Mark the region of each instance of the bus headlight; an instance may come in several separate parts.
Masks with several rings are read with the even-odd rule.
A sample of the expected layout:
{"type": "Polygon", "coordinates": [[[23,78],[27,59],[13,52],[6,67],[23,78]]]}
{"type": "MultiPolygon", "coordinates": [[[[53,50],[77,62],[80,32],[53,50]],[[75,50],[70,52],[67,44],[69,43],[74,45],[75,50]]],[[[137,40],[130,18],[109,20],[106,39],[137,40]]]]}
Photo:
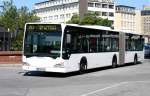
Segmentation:
{"type": "Polygon", "coordinates": [[[64,68],[64,63],[62,61],[61,63],[55,64],[54,67],[57,68],[64,68]]]}

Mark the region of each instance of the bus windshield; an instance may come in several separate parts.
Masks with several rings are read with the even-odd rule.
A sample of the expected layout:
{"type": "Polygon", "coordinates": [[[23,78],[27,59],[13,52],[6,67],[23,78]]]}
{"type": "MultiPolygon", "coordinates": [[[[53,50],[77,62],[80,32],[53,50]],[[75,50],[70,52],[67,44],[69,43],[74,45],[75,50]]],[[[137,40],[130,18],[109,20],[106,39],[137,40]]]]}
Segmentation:
{"type": "Polygon", "coordinates": [[[42,24],[28,24],[26,27],[25,37],[24,44],[24,55],[27,56],[36,56],[49,57],[56,58],[60,56],[61,40],[61,25],[42,24]]]}

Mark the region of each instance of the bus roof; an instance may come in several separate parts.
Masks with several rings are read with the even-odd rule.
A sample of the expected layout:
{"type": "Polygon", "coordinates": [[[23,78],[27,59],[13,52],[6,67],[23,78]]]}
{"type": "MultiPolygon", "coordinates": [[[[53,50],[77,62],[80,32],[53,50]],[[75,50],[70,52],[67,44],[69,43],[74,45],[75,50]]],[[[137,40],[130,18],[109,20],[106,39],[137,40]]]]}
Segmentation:
{"type": "Polygon", "coordinates": [[[92,25],[83,25],[75,24],[71,24],[57,23],[45,23],[41,22],[43,23],[39,22],[33,22],[29,23],[25,23],[28,24],[60,24],[65,26],[69,26],[80,27],[85,28],[96,29],[107,30],[111,30],[111,31],[113,30],[109,27],[104,26],[92,25]]]}
{"type": "Polygon", "coordinates": [[[110,27],[103,26],[95,25],[86,25],[72,24],[58,23],[51,23],[37,22],[32,22],[28,23],[25,24],[60,24],[66,26],[70,26],[77,27],[86,28],[93,29],[104,30],[118,32],[120,32],[134,34],[141,35],[143,35],[138,33],[132,32],[121,30],[115,30],[110,27]]]}
{"type": "Polygon", "coordinates": [[[114,31],[109,27],[102,26],[94,25],[84,25],[72,24],[66,24],[66,25],[78,27],[85,28],[95,29],[99,29],[103,30],[114,31]]]}

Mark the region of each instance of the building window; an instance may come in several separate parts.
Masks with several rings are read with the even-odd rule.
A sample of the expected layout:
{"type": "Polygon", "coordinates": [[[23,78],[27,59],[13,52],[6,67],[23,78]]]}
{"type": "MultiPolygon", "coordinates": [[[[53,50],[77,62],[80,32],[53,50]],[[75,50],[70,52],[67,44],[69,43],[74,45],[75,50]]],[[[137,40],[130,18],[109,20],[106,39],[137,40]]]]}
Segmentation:
{"type": "Polygon", "coordinates": [[[109,16],[114,17],[114,13],[112,11],[111,13],[110,11],[109,16]]]}
{"type": "Polygon", "coordinates": [[[107,8],[107,4],[102,4],[102,8],[107,8]]]}
{"type": "Polygon", "coordinates": [[[94,3],[88,3],[88,7],[94,7],[94,3]]]}
{"type": "Polygon", "coordinates": [[[102,12],[98,11],[96,12],[100,15],[98,16],[102,16],[102,12]]]}
{"type": "Polygon", "coordinates": [[[99,3],[95,3],[95,7],[100,8],[101,8],[101,4],[99,3]]]}
{"type": "Polygon", "coordinates": [[[109,5],[110,10],[111,9],[114,9],[114,5],[109,5]]]}
{"type": "Polygon", "coordinates": [[[61,16],[60,14],[60,19],[63,19],[64,18],[64,14],[62,14],[61,16]]]}
{"type": "Polygon", "coordinates": [[[56,15],[55,14],[54,19],[58,19],[58,15],[56,15]]]}
{"type": "Polygon", "coordinates": [[[49,16],[49,20],[53,19],[51,18],[53,17],[49,16]]]}
{"type": "Polygon", "coordinates": [[[71,14],[66,14],[66,18],[70,18],[71,16],[71,14]]]}
{"type": "Polygon", "coordinates": [[[107,16],[107,12],[102,12],[102,16],[107,16]]]}

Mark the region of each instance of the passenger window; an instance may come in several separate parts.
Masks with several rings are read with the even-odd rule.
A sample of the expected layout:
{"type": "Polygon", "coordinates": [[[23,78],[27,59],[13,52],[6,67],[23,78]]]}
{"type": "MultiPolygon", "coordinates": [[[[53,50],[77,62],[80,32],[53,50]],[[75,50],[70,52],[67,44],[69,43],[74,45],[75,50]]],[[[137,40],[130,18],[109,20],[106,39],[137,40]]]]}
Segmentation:
{"type": "Polygon", "coordinates": [[[97,52],[97,38],[95,37],[91,37],[90,40],[90,52],[97,52]]]}

